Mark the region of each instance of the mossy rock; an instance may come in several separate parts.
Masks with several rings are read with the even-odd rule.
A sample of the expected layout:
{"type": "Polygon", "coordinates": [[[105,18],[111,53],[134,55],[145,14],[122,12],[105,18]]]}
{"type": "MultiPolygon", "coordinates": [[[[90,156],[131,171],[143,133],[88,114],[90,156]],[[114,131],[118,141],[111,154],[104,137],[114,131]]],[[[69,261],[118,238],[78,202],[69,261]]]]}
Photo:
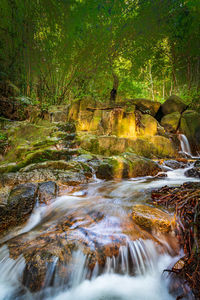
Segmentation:
{"type": "Polygon", "coordinates": [[[175,95],[172,95],[163,103],[161,107],[162,109],[162,113],[165,115],[170,114],[176,112],[182,113],[185,109],[186,111],[187,106],[182,100],[181,98],[175,95]]]}
{"type": "Polygon", "coordinates": [[[143,158],[139,157],[132,153],[125,153],[120,156],[114,156],[104,159],[103,160],[98,166],[96,174],[98,178],[103,179],[118,179],[135,177],[152,176],[156,175],[161,169],[156,163],[148,159],[143,158]]]}
{"type": "Polygon", "coordinates": [[[160,102],[158,102],[151,100],[143,98],[137,98],[133,99],[129,99],[125,100],[127,106],[134,105],[135,105],[136,109],[137,109],[143,113],[145,114],[149,114],[153,116],[155,116],[160,107],[160,102]]]}
{"type": "Polygon", "coordinates": [[[181,115],[179,112],[173,112],[175,113],[168,114],[163,117],[161,121],[161,125],[166,129],[166,131],[175,133],[177,130],[179,126],[181,115]]]}
{"type": "Polygon", "coordinates": [[[83,162],[73,161],[68,161],[68,162],[64,160],[50,161],[48,159],[48,161],[40,163],[37,163],[31,164],[20,170],[20,172],[28,172],[39,169],[44,169],[63,170],[67,170],[80,171],[91,172],[91,171],[90,167],[87,164],[83,162]]]}
{"type": "Polygon", "coordinates": [[[181,132],[186,135],[188,139],[193,152],[194,153],[200,151],[200,113],[190,110],[186,110],[182,115],[180,125],[180,132],[181,132]]]}
{"type": "Polygon", "coordinates": [[[141,117],[141,121],[140,119],[141,125],[138,129],[137,134],[139,136],[153,136],[157,134],[158,128],[157,124],[157,120],[150,115],[146,114],[142,114],[141,117]]]}
{"type": "Polygon", "coordinates": [[[78,150],[76,149],[72,150],[74,149],[64,149],[60,151],[58,150],[53,150],[48,149],[44,150],[38,150],[34,152],[27,155],[24,160],[23,160],[16,164],[9,164],[1,165],[0,168],[0,173],[11,172],[15,172],[31,164],[35,163],[39,163],[50,160],[62,160],[62,159],[66,160],[70,160],[72,156],[73,155],[78,154],[78,150]]]}
{"type": "Polygon", "coordinates": [[[84,149],[93,153],[108,156],[113,155],[117,155],[127,151],[128,150],[140,156],[143,156],[149,158],[162,158],[166,157],[168,158],[172,158],[177,156],[177,151],[175,146],[172,140],[168,138],[161,136],[156,135],[152,136],[141,137],[132,139],[124,138],[119,138],[115,136],[106,136],[84,135],[79,136],[80,146],[84,149]]]}
{"type": "Polygon", "coordinates": [[[177,154],[177,150],[172,140],[168,138],[161,136],[160,136],[157,135],[148,140],[150,141],[153,146],[153,154],[155,157],[162,158],[162,157],[171,158],[177,157],[178,153],[177,154]]]}

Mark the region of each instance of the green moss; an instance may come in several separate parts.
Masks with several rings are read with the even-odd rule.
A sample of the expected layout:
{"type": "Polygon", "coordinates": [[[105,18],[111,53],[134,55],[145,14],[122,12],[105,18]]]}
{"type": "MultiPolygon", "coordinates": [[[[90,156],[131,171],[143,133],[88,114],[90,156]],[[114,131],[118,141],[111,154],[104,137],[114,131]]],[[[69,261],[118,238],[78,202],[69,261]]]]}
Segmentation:
{"type": "Polygon", "coordinates": [[[73,154],[77,154],[77,150],[72,151],[64,150],[60,151],[56,150],[45,149],[47,150],[39,150],[29,154],[25,157],[25,159],[16,164],[12,164],[5,166],[6,165],[2,165],[0,168],[0,173],[13,172],[15,172],[26,166],[31,164],[44,162],[50,160],[58,160],[62,159],[69,160],[73,154]]]}
{"type": "Polygon", "coordinates": [[[0,132],[0,142],[3,141],[7,140],[7,136],[6,133],[2,132],[0,132]]]}

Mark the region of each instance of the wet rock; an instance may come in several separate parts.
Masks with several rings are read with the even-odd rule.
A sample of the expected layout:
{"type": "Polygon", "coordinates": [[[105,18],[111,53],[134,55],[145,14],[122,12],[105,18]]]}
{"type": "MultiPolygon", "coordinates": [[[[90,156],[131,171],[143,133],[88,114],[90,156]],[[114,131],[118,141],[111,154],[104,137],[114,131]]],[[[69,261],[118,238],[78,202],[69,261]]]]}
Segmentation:
{"type": "Polygon", "coordinates": [[[186,135],[190,144],[191,149],[193,153],[198,153],[196,152],[200,151],[200,115],[198,112],[190,110],[186,110],[182,115],[181,119],[180,128],[180,132],[181,132],[186,135]]]}
{"type": "Polygon", "coordinates": [[[0,221],[1,227],[0,232],[4,231],[6,229],[11,226],[18,225],[25,222],[27,218],[31,213],[35,205],[37,193],[37,184],[27,183],[28,184],[23,184],[19,185],[12,189],[7,200],[7,203],[0,207],[0,221]]]}
{"type": "MultiPolygon", "coordinates": [[[[87,177],[82,173],[78,172],[65,171],[67,172],[59,172],[57,175],[57,180],[61,182],[63,184],[69,185],[71,186],[75,186],[89,182],[88,181],[87,177]]],[[[91,178],[90,174],[89,173],[89,178],[91,178]]]]}
{"type": "Polygon", "coordinates": [[[58,187],[56,183],[52,181],[47,181],[49,182],[45,182],[39,183],[38,188],[38,198],[40,203],[44,203],[46,204],[51,200],[57,196],[58,188],[58,187]]]}
{"type": "Polygon", "coordinates": [[[200,168],[192,168],[188,170],[184,173],[185,175],[185,176],[189,177],[200,178],[200,168]]]}
{"type": "Polygon", "coordinates": [[[174,160],[167,160],[163,162],[163,165],[173,169],[185,168],[186,166],[186,164],[185,163],[174,160]]]}
{"type": "Polygon", "coordinates": [[[98,167],[96,173],[97,178],[102,179],[104,179],[109,180],[114,178],[113,169],[112,165],[107,162],[102,162],[98,167]]]}
{"type": "Polygon", "coordinates": [[[135,177],[152,176],[156,175],[162,169],[156,163],[148,159],[143,158],[139,157],[134,154],[130,153],[124,153],[123,155],[119,156],[113,156],[109,158],[104,159],[99,165],[96,172],[96,176],[101,179],[109,179],[118,178],[118,179],[135,177]]]}
{"type": "Polygon", "coordinates": [[[22,217],[23,216],[29,214],[32,210],[35,204],[36,199],[37,185],[35,184],[29,183],[25,183],[27,184],[22,184],[15,187],[11,190],[10,194],[8,199],[7,206],[9,209],[10,210],[16,210],[17,214],[22,217]]]}
{"type": "Polygon", "coordinates": [[[183,103],[182,99],[175,95],[171,95],[162,105],[161,108],[164,115],[170,114],[176,112],[182,113],[187,107],[187,105],[183,103]]]}
{"type": "Polygon", "coordinates": [[[175,113],[168,114],[163,117],[161,121],[161,125],[169,132],[171,132],[175,133],[177,131],[179,124],[181,116],[182,115],[178,112],[173,112],[175,113]]]}
{"type": "Polygon", "coordinates": [[[194,165],[195,167],[200,168],[200,160],[197,160],[194,165]]]}
{"type": "Polygon", "coordinates": [[[175,222],[174,216],[172,216],[159,209],[151,207],[146,205],[142,205],[138,204],[133,207],[132,213],[132,217],[134,221],[134,222],[147,230],[151,232],[156,232],[158,231],[162,233],[169,233],[173,229],[175,222]]]}

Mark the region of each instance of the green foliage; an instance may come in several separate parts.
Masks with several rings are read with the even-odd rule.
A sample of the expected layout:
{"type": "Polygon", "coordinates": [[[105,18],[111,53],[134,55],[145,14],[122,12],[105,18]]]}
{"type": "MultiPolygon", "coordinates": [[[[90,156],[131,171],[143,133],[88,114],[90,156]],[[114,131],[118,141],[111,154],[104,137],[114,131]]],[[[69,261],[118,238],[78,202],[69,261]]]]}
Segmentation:
{"type": "Polygon", "coordinates": [[[7,135],[5,133],[1,132],[0,133],[0,142],[8,140],[7,139],[7,135]]]}
{"type": "Polygon", "coordinates": [[[115,86],[118,91],[119,98],[134,97],[146,97],[161,101],[173,93],[177,93],[189,101],[199,93],[200,81],[200,57],[199,53],[200,45],[200,2],[196,0],[164,0],[160,2],[153,0],[139,0],[135,1],[119,0],[98,1],[82,0],[36,0],[1,0],[0,7],[1,14],[0,23],[0,64],[1,68],[0,79],[0,93],[5,96],[11,87],[13,94],[24,95],[25,102],[31,98],[33,104],[38,104],[43,107],[47,105],[61,104],[73,99],[79,99],[90,96],[96,101],[108,101],[111,89],[115,86]]]}

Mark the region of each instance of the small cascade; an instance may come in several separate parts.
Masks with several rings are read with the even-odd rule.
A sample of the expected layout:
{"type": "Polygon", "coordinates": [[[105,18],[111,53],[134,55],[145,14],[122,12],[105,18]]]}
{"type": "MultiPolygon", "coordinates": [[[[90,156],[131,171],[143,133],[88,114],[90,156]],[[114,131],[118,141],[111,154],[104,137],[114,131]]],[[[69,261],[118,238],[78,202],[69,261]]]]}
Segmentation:
{"type": "Polygon", "coordinates": [[[133,241],[127,240],[126,244],[120,246],[118,256],[107,257],[104,265],[100,265],[97,261],[92,271],[90,268],[90,257],[86,255],[80,250],[74,251],[72,256],[72,260],[69,266],[70,272],[67,282],[58,275],[62,272],[62,266],[57,265],[58,259],[55,257],[52,264],[48,266],[42,290],[33,294],[23,288],[22,281],[23,273],[25,266],[25,261],[23,256],[19,256],[17,260],[14,260],[9,257],[9,251],[6,245],[0,249],[0,265],[1,269],[0,292],[0,299],[8,300],[15,299],[40,299],[56,300],[59,299],[91,299],[115,299],[116,293],[119,293],[118,288],[114,289],[115,283],[119,286],[121,279],[130,291],[122,288],[122,296],[118,299],[127,300],[132,299],[133,292],[139,295],[137,299],[146,299],[147,289],[138,289],[134,290],[138,284],[142,287],[142,283],[146,281],[152,283],[152,299],[174,299],[168,293],[165,285],[163,285],[164,297],[159,293],[158,298],[154,298],[158,288],[158,281],[161,286],[161,276],[162,270],[171,262],[171,257],[167,254],[160,255],[157,250],[153,241],[140,239],[133,241]],[[83,295],[79,293],[82,289],[83,295]],[[106,290],[103,289],[107,285],[106,290]]]}
{"type": "Polygon", "coordinates": [[[179,138],[181,147],[181,151],[186,154],[190,156],[192,156],[192,154],[189,142],[187,138],[184,134],[179,134],[179,138]]]}

